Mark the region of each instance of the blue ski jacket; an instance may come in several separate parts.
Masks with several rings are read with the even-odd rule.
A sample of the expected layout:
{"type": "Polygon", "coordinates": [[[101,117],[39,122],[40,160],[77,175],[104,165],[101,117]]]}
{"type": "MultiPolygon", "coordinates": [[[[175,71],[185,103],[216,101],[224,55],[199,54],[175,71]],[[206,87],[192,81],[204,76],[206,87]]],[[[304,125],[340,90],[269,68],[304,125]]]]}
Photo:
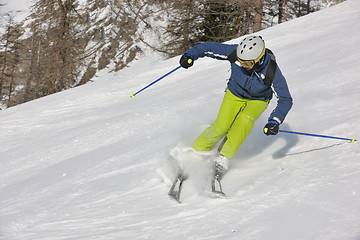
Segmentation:
{"type": "MultiPolygon", "coordinates": [[[[286,81],[278,66],[276,66],[276,70],[271,87],[264,84],[263,80],[270,62],[269,50],[266,48],[264,62],[254,71],[249,71],[242,67],[238,60],[231,64],[231,75],[227,86],[231,93],[238,97],[242,98],[258,100],[272,100],[273,91],[278,99],[277,106],[271,114],[268,120],[273,119],[281,123],[283,122],[293,103],[286,81]]],[[[202,43],[195,46],[184,53],[190,55],[194,61],[202,57],[209,57],[221,60],[228,60],[228,56],[235,50],[238,45],[234,44],[231,45],[227,44],[207,42],[208,43],[202,43]]]]}

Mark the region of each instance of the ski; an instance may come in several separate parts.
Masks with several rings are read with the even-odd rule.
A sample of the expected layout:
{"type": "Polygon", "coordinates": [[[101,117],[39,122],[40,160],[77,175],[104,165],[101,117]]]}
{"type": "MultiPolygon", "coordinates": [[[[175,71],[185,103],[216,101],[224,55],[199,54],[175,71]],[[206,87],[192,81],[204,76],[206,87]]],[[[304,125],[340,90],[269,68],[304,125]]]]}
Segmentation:
{"type": "Polygon", "coordinates": [[[182,191],[182,186],[183,182],[187,179],[187,175],[185,174],[181,171],[180,170],[170,189],[168,195],[172,198],[176,200],[177,202],[181,203],[180,199],[181,189],[182,191]]]}
{"type": "Polygon", "coordinates": [[[222,187],[221,182],[218,178],[213,177],[211,181],[212,188],[212,192],[218,196],[222,197],[226,197],[226,195],[223,191],[222,187]]]}

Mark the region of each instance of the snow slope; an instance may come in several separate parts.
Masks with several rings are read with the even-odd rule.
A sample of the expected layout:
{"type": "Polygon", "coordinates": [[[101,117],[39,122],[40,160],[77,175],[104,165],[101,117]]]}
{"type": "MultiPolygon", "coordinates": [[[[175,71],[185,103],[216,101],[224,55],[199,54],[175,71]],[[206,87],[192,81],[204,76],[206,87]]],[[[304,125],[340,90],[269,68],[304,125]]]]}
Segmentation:
{"type": "Polygon", "coordinates": [[[29,0],[15,0],[17,1],[11,0],[0,0],[0,4],[3,4],[0,8],[0,17],[1,15],[0,23],[0,27],[1,33],[5,33],[5,27],[8,23],[9,19],[6,17],[4,17],[5,15],[10,14],[12,18],[12,20],[18,23],[20,22],[28,16],[29,12],[29,10],[31,7],[33,3],[29,0]]]}
{"type": "MultiPolygon", "coordinates": [[[[201,58],[188,70],[180,69],[133,99],[129,95],[176,67],[179,58],[163,61],[144,58],[118,73],[102,72],[89,84],[1,111],[0,118],[0,239],[8,240],[113,239],[191,239],[294,240],[360,240],[360,151],[358,142],[351,144],[343,141],[286,134],[268,137],[261,130],[276,103],[275,99],[260,119],[232,162],[232,168],[223,179],[224,190],[229,196],[225,199],[210,198],[208,192],[210,187],[205,180],[206,163],[197,162],[199,175],[194,174],[193,180],[185,184],[181,204],[171,201],[167,195],[172,176],[170,151],[189,145],[215,118],[223,97],[229,66],[227,62],[201,58]]],[[[287,79],[294,101],[294,105],[283,125],[283,129],[359,139],[360,97],[359,91],[360,41],[360,1],[349,0],[336,6],[265,30],[260,33],[276,55],[280,66],[287,79]]]]}

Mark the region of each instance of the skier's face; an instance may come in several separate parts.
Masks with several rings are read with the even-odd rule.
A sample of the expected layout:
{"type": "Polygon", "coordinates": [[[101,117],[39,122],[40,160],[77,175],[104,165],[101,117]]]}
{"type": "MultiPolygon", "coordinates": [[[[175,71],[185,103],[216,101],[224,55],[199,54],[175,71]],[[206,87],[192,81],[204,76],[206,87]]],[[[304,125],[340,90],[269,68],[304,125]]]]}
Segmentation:
{"type": "Polygon", "coordinates": [[[254,66],[249,67],[243,66],[246,70],[250,71],[253,67],[254,66]]]}

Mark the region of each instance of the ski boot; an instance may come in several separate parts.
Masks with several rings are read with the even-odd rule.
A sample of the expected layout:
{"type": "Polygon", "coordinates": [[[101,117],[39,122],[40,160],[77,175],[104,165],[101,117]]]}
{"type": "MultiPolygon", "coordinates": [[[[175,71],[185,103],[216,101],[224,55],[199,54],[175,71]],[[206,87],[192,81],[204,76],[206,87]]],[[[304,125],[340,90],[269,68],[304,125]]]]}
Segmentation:
{"type": "Polygon", "coordinates": [[[224,174],[226,173],[229,168],[229,159],[226,157],[220,154],[219,156],[215,158],[214,162],[214,178],[219,181],[223,178],[224,174]]]}
{"type": "Polygon", "coordinates": [[[211,182],[212,188],[212,192],[216,194],[217,196],[226,197],[225,193],[223,191],[221,183],[221,179],[222,179],[224,175],[227,171],[229,167],[229,159],[226,157],[220,154],[219,156],[215,158],[214,162],[214,175],[211,182]]]}

